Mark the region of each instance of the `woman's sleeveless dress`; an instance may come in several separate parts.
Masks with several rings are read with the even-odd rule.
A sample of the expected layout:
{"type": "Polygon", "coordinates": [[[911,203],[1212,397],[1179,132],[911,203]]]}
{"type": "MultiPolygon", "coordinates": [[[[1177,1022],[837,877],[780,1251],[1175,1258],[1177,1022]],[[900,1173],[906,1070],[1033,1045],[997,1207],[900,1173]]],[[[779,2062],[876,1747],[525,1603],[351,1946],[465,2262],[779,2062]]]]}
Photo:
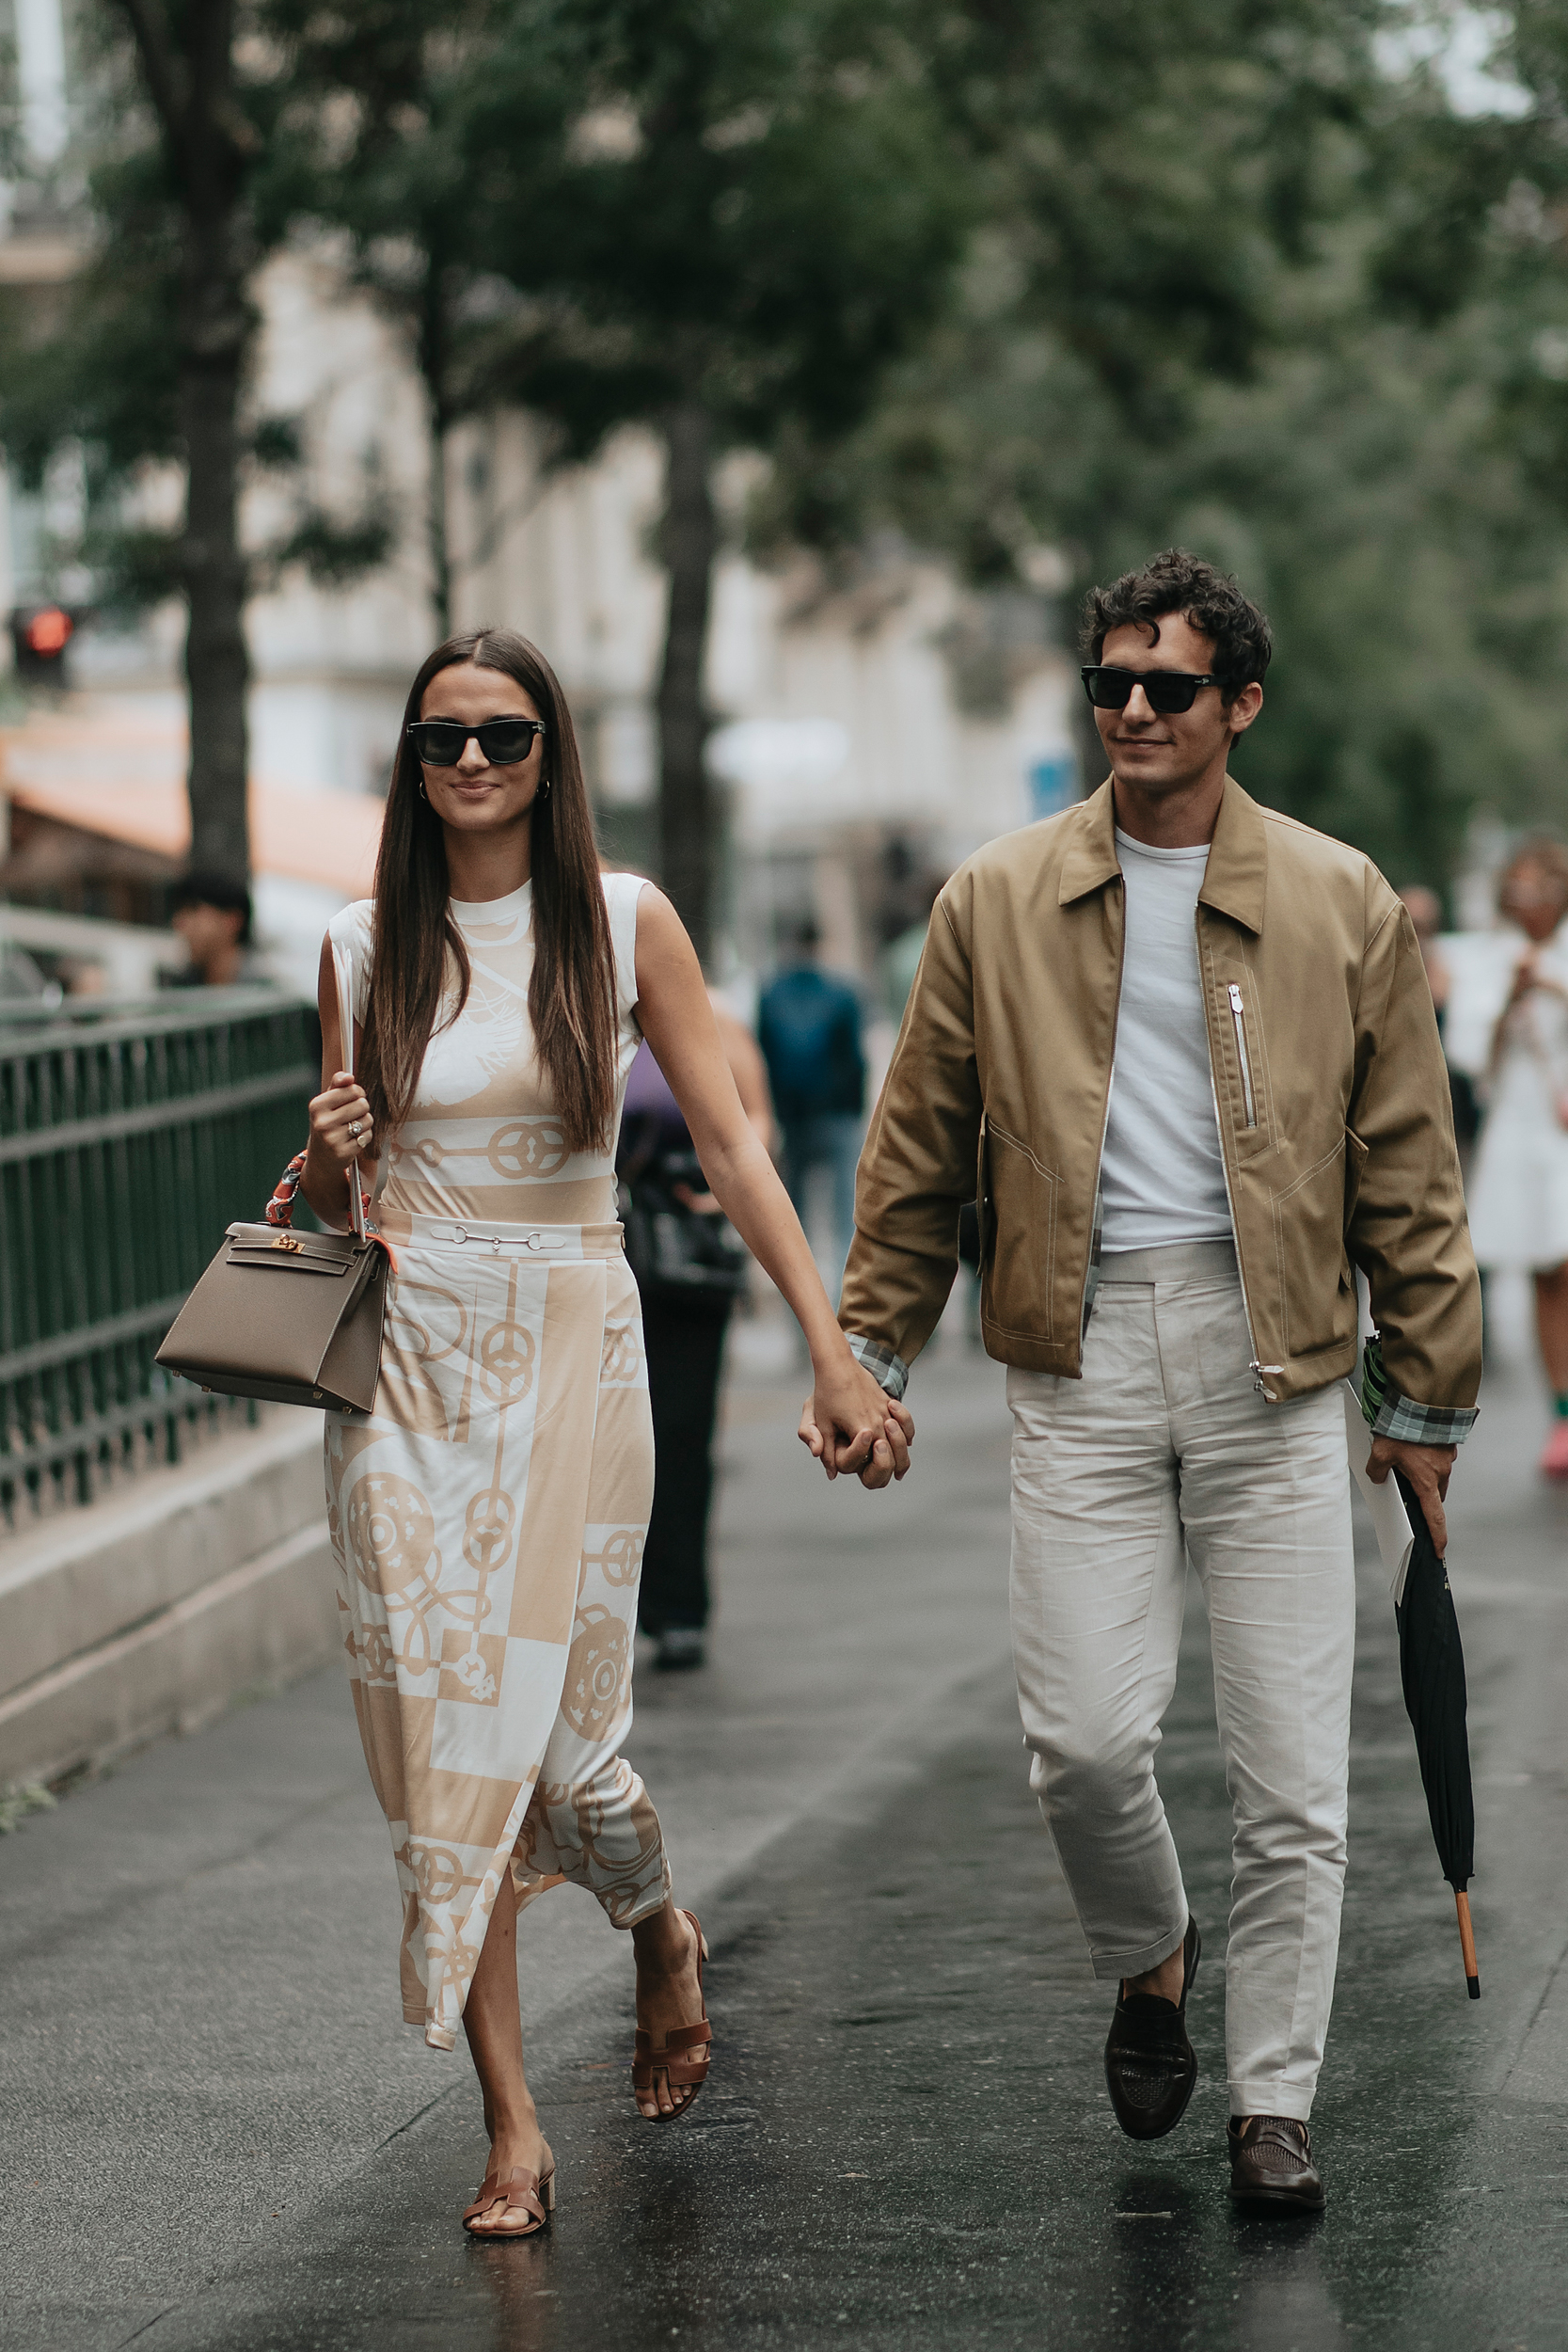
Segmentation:
{"type": "Polygon", "coordinates": [[[1502,1016],[1517,957],[1528,946],[1522,933],[1513,933],[1513,952],[1498,958],[1488,975],[1496,1000],[1484,1006],[1484,1019],[1473,1006],[1465,1025],[1471,1067],[1491,1078],[1491,1091],[1469,1189],[1468,1215],[1473,1248],[1482,1269],[1547,1271],[1568,1261],[1568,1137],[1557,1107],[1568,1094],[1568,929],[1565,924],[1535,953],[1536,967],[1548,986],[1533,990],[1508,1014],[1495,1068],[1489,1066],[1494,1025],[1502,1016]]]}
{"type": "MultiPolygon", "coordinates": [[[[375,1219],[395,1252],[374,1415],[325,1419],[325,1487],[355,1704],[372,1782],[388,1821],[404,1903],[403,2011],[435,2047],[451,2048],[505,1867],[525,1900],[568,1878],[589,1888],[619,1927],[661,1907],[670,1886],[658,1820],[639,1779],[616,1752],[631,1722],[631,1665],[640,1569],[653,1491],[653,1440],[639,1302],[616,1220],[612,1152],[569,1154],[534,1053],[526,1000],[532,958],[531,890],[489,903],[451,905],[472,961],[472,986],[462,1014],[431,1040],[410,1116],[389,1152],[375,1219]],[[495,1225],[528,1228],[527,1239],[496,1239],[495,1225]]],[[[618,1007],[617,1127],[627,1073],[641,1039],[634,1016],[638,877],[606,874],[618,1007]]],[[[363,1021],[372,908],[365,900],[333,918],[331,938],[354,950],[356,1019],[363,1021]]]]}

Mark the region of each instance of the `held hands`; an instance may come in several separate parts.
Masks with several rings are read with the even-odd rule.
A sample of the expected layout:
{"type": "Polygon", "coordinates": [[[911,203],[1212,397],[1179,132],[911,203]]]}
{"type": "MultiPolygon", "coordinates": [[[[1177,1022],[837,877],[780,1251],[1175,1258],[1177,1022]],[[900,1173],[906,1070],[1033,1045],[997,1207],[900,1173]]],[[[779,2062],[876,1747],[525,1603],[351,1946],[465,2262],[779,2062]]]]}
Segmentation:
{"type": "Polygon", "coordinates": [[[1455,1447],[1418,1445],[1380,1436],[1373,1438],[1366,1470],[1372,1484],[1384,1485],[1391,1469],[1399,1470],[1417,1493],[1439,1560],[1446,1557],[1447,1532],[1444,1503],[1457,1454],[1455,1447]]]}
{"type": "Polygon", "coordinates": [[[915,1424],[906,1406],[891,1398],[846,1348],[829,1370],[817,1370],[814,1392],[804,1405],[798,1434],[815,1458],[820,1461],[830,1481],[840,1475],[857,1474],[867,1488],[879,1488],[908,1473],[915,1424]]]}
{"type": "Polygon", "coordinates": [[[309,1109],[311,1152],[325,1158],[334,1172],[344,1173],[360,1156],[373,1152],[372,1122],[368,1099],[361,1086],[346,1073],[338,1072],[329,1089],[311,1100],[309,1109]]]}

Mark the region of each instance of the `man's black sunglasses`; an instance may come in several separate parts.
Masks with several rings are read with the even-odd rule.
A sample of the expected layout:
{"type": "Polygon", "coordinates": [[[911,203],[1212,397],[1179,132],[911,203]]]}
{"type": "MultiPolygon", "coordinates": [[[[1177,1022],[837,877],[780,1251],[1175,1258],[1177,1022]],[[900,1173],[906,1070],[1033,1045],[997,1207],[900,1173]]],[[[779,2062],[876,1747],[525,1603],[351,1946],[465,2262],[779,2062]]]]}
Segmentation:
{"type": "Polygon", "coordinates": [[[1091,705],[1100,709],[1123,709],[1128,704],[1134,687],[1141,686],[1151,710],[1163,716],[1189,712],[1200,689],[1221,685],[1216,676],[1159,671],[1141,673],[1102,665],[1085,665],[1080,673],[1091,705]]]}
{"type": "Polygon", "coordinates": [[[409,724],[406,731],[421,765],[456,767],[469,739],[476,739],[485,760],[492,765],[517,764],[530,756],[535,736],[544,737],[547,731],[544,722],[508,716],[469,727],[456,721],[441,720],[419,721],[409,724]]]}

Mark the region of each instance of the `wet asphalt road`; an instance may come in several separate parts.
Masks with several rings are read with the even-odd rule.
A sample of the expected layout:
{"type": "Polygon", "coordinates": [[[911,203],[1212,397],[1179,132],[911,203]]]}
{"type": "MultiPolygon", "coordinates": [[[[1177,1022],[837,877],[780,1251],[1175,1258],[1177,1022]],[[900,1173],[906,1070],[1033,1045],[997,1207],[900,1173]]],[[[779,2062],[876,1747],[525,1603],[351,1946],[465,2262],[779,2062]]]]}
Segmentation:
{"type": "MultiPolygon", "coordinates": [[[[89,2165],[49,2185],[80,2207],[79,2268],[30,2274],[14,2352],[131,2344],[157,2351],[590,2352],[590,2347],[1059,2345],[1063,2352],[1442,2347],[1442,2352],[1560,2352],[1568,2332],[1568,1506],[1530,1478],[1538,1404],[1499,1379],[1453,1494],[1451,1565],[1469,1661],[1478,1818],[1477,1923],[1484,1998],[1465,2000],[1449,1895],[1437,1874],[1401,1700],[1391,1611],[1370,1553],[1362,1574],[1350,1874],[1336,2014],[1314,2126],[1331,2200],[1322,2220],[1237,2219],[1225,2198],[1222,1960],[1228,1838],[1200,1600],[1192,1589],[1181,1677],[1159,1766],[1207,1950],[1190,2010],[1201,2081],[1183,2126],[1164,2143],[1135,2149],[1115,2128],[1099,2067],[1108,2013],[1030,1796],[1006,1667],[986,1658],[926,1687],[887,1772],[839,1774],[703,1899],[719,2051],[714,2077],[689,2119],[665,2129],[641,2123],[626,2090],[632,2012],[624,1971],[554,2008],[531,2071],[560,2167],[560,2207],[549,2235],[521,2246],[469,2245],[455,2228],[483,2160],[476,2092],[449,2064],[406,2072],[404,2119],[345,2169],[328,2162],[201,2243],[144,2265],[119,2317],[95,2265],[92,2205],[116,2186],[89,2165]]],[[[717,1669],[652,1690],[647,1736],[673,1756],[686,1723],[696,1740],[717,1669]]],[[[974,1426],[923,1460],[933,1499],[1000,1465],[974,1426]]],[[[734,1552],[773,1487],[741,1440],[725,1527],[734,1552]]],[[[859,1686],[875,1689],[882,1652],[876,1607],[854,1629],[859,1686]]],[[[855,1521],[879,1551],[875,1589],[897,1607],[897,1549],[870,1518],[855,1521]]],[[[379,2008],[360,2034],[361,2065],[398,2048],[379,2008]]],[[[790,1629],[757,1623],[756,1672],[790,1629]]],[[[965,1573],[996,1576],[995,1530],[965,1573]]],[[[191,2155],[219,2177],[235,2157],[219,2145],[191,2155]]],[[[29,1837],[100,1797],[89,1789],[29,1837]]]]}

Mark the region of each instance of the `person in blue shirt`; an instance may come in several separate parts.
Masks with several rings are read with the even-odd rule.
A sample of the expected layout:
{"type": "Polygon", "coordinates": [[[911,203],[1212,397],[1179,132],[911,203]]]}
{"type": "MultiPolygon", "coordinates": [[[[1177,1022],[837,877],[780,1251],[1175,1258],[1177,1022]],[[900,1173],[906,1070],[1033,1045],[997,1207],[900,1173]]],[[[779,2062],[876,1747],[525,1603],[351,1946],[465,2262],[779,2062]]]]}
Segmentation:
{"type": "Polygon", "coordinates": [[[848,979],[823,972],[817,961],[821,934],[816,921],[808,919],[798,926],[792,938],[793,961],[763,992],[759,1007],[758,1038],[767,1065],[782,1140],[781,1171],[792,1202],[804,1224],[806,1192],[814,1168],[826,1168],[830,1183],[833,1237],[832,1264],[823,1269],[831,1293],[840,1279],[853,1232],[855,1175],[861,1143],[866,1078],[860,993],[848,979]]]}

